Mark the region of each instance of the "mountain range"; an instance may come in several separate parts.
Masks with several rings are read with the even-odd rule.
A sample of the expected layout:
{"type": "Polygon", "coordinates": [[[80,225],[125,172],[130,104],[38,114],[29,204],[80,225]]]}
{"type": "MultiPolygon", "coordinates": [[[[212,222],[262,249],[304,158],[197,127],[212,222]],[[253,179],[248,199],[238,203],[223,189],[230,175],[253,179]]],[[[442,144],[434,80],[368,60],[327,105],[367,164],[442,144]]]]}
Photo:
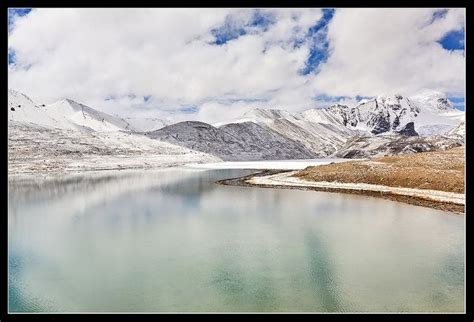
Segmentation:
{"type": "Polygon", "coordinates": [[[404,97],[400,95],[380,96],[370,100],[366,100],[354,107],[338,104],[332,105],[325,108],[315,108],[295,113],[291,113],[284,110],[255,108],[235,119],[210,125],[200,122],[182,122],[170,125],[158,130],[147,133],[149,137],[219,156],[224,160],[242,160],[322,158],[329,157],[366,157],[376,155],[406,153],[444,148],[462,144],[464,135],[464,112],[454,108],[452,104],[443,94],[435,92],[425,92],[411,98],[404,97]]]}
{"type": "MultiPolygon", "coordinates": [[[[63,140],[73,136],[86,142],[92,138],[102,140],[103,145],[113,152],[108,153],[116,156],[115,150],[119,151],[127,141],[123,137],[134,138],[139,150],[155,151],[155,155],[162,155],[164,150],[156,147],[165,145],[179,155],[194,154],[192,159],[215,160],[257,160],[306,159],[332,157],[353,158],[443,149],[464,144],[465,131],[464,112],[455,109],[445,95],[430,90],[409,98],[399,95],[386,95],[362,101],[355,107],[337,104],[322,108],[314,108],[294,113],[279,109],[253,108],[238,118],[213,124],[195,121],[188,121],[172,124],[168,121],[157,118],[122,117],[110,115],[69,99],[65,99],[52,104],[42,104],[34,101],[24,94],[9,89],[9,128],[29,133],[32,137],[37,130],[61,132],[63,140]]],[[[128,145],[125,150],[133,148],[128,145]]]]}

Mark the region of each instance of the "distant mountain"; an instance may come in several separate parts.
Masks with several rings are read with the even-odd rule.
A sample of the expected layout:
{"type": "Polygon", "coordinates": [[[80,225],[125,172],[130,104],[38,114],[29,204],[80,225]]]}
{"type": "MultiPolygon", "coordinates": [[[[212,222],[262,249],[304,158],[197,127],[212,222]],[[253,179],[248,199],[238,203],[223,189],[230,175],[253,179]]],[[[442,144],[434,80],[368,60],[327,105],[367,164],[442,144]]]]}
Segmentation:
{"type": "Polygon", "coordinates": [[[267,109],[255,108],[245,113],[240,117],[234,119],[227,122],[224,122],[213,124],[217,127],[227,124],[234,123],[253,122],[259,124],[269,124],[275,120],[280,119],[294,120],[299,119],[295,114],[289,112],[284,110],[274,109],[267,109]]]}
{"type": "Polygon", "coordinates": [[[293,113],[276,109],[265,109],[256,108],[244,114],[239,118],[216,124],[217,127],[226,124],[250,121],[272,127],[277,120],[284,120],[294,123],[308,122],[312,124],[330,124],[335,137],[359,134],[369,135],[406,133],[410,135],[430,136],[444,133],[464,120],[464,112],[456,110],[444,94],[433,91],[425,91],[420,94],[409,98],[399,95],[379,96],[373,99],[361,101],[355,108],[340,104],[331,105],[325,108],[316,108],[297,113],[293,113]],[[404,129],[409,123],[413,123],[413,130],[408,131],[404,129]]]}
{"type": "Polygon", "coordinates": [[[148,132],[152,131],[157,130],[171,124],[171,122],[170,121],[158,118],[148,117],[126,117],[122,119],[125,120],[130,126],[134,131],[141,132],[148,132]]]}
{"type": "Polygon", "coordinates": [[[123,130],[127,130],[129,124],[124,120],[93,109],[85,105],[81,104],[69,99],[64,99],[52,104],[42,104],[34,101],[27,96],[14,90],[9,90],[9,120],[24,123],[29,123],[53,128],[68,129],[76,129],[91,130],[99,132],[107,132],[123,130]]]}
{"type": "Polygon", "coordinates": [[[298,114],[300,118],[310,122],[327,124],[340,125],[355,128],[357,124],[358,116],[358,110],[355,108],[349,108],[348,106],[339,104],[335,104],[325,108],[320,108],[310,109],[302,112],[298,114]]]}
{"type": "Polygon", "coordinates": [[[325,157],[333,153],[344,144],[347,138],[358,133],[358,132],[344,126],[340,120],[331,113],[323,109],[313,110],[309,110],[302,113],[292,113],[283,110],[271,109],[267,110],[256,108],[244,114],[241,118],[235,119],[230,122],[217,124],[219,128],[231,124],[240,124],[246,122],[252,122],[266,128],[274,131],[286,138],[297,143],[301,146],[310,151],[319,158],[325,157]]]}
{"type": "Polygon", "coordinates": [[[343,107],[338,111],[340,114],[345,113],[348,120],[346,126],[353,127],[368,131],[372,134],[377,134],[401,130],[407,123],[412,122],[416,116],[420,113],[420,108],[414,104],[412,104],[410,100],[399,95],[385,97],[381,96],[376,98],[362,103],[350,110],[348,107],[343,107]]]}
{"type": "Polygon", "coordinates": [[[206,123],[194,121],[187,121],[170,125],[158,130],[147,133],[147,136],[174,144],[179,145],[195,150],[215,155],[225,160],[267,160],[290,159],[309,159],[318,157],[318,155],[296,142],[271,129],[252,122],[233,123],[224,125],[218,128],[206,123]]]}
{"type": "Polygon", "coordinates": [[[462,133],[464,127],[458,124],[464,120],[464,112],[456,110],[443,93],[431,91],[425,91],[411,98],[404,97],[400,95],[379,96],[373,99],[365,100],[353,108],[338,103],[324,108],[309,109],[299,113],[291,113],[283,110],[273,109],[266,110],[257,108],[248,111],[239,118],[217,124],[221,127],[226,124],[238,124],[244,122],[254,122],[271,129],[296,142],[320,157],[334,156],[369,155],[380,153],[402,153],[417,149],[413,147],[414,142],[424,142],[424,149],[436,149],[446,145],[458,144],[460,137],[456,133],[462,133]],[[404,137],[418,137],[430,138],[437,135],[437,139],[410,139],[404,137]],[[456,143],[451,142],[448,136],[452,137],[456,143]],[[353,138],[358,138],[357,146],[353,138]],[[384,138],[377,139],[378,135],[384,138]]]}
{"type": "MultiPolygon", "coordinates": [[[[415,132],[421,136],[427,136],[444,133],[448,129],[458,124],[464,119],[464,112],[456,110],[446,97],[442,94],[437,92],[423,92],[425,93],[409,98],[400,95],[386,96],[382,96],[369,100],[365,100],[358,105],[351,108],[345,105],[338,104],[322,109],[326,112],[330,113],[336,117],[338,122],[351,129],[362,131],[375,135],[380,134],[391,134],[400,133],[407,124],[413,122],[413,131],[408,132],[414,134],[415,132]]],[[[309,110],[301,114],[310,116],[317,110],[309,110]]]]}
{"type": "Polygon", "coordinates": [[[454,141],[447,139],[447,131],[452,131],[464,118],[464,113],[455,109],[443,94],[431,91],[426,91],[410,99],[399,95],[379,96],[373,99],[363,101],[355,107],[337,104],[325,108],[311,109],[297,113],[292,113],[284,110],[255,108],[232,120],[211,125],[203,123],[181,123],[164,128],[151,136],[162,140],[219,156],[226,160],[266,159],[284,156],[291,159],[306,158],[310,155],[320,158],[331,156],[370,155],[380,153],[403,153],[418,149],[414,146],[423,146],[422,150],[441,148],[446,145],[459,144],[459,137],[453,137],[454,141]],[[262,129],[287,140],[283,154],[281,146],[268,145],[271,151],[259,154],[254,151],[249,155],[249,143],[262,150],[268,141],[262,129]],[[232,142],[220,140],[221,130],[234,128],[232,142]],[[241,144],[243,129],[254,139],[241,144]],[[437,139],[410,139],[405,137],[430,137],[437,135],[437,139]],[[288,148],[296,145],[292,153],[288,148]],[[260,126],[257,132],[255,124],[260,126]],[[238,148],[231,144],[237,144],[238,148]],[[352,140],[358,138],[357,142],[352,140]]]}
{"type": "Polygon", "coordinates": [[[456,111],[453,104],[449,100],[443,93],[437,91],[429,90],[425,90],[418,93],[417,95],[411,96],[410,100],[419,106],[424,110],[427,110],[433,113],[439,113],[456,111]]]}

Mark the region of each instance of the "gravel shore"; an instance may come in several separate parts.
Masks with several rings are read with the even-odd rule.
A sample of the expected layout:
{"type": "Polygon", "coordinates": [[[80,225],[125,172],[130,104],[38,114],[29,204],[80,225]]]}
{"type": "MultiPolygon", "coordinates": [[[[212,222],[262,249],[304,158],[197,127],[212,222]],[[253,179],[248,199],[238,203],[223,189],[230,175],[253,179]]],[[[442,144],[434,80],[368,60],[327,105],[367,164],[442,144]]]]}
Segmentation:
{"type": "Polygon", "coordinates": [[[309,167],[301,171],[281,171],[269,170],[244,177],[219,181],[220,184],[273,188],[296,189],[358,194],[383,198],[460,214],[464,213],[465,209],[464,182],[464,147],[443,151],[420,153],[409,155],[386,157],[362,161],[357,161],[309,167]]]}

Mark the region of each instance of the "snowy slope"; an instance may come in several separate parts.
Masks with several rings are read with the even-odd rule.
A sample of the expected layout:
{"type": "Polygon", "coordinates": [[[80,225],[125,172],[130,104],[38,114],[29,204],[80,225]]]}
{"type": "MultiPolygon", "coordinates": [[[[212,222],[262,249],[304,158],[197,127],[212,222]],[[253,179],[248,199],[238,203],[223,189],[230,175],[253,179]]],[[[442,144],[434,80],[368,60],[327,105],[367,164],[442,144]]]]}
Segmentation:
{"type": "Polygon", "coordinates": [[[131,125],[130,126],[134,131],[139,132],[148,132],[157,130],[171,124],[172,123],[168,120],[160,119],[161,118],[143,117],[126,117],[122,118],[128,123],[131,125]]]}
{"type": "Polygon", "coordinates": [[[65,99],[48,105],[36,102],[23,94],[13,90],[9,90],[9,120],[27,124],[34,124],[52,128],[69,129],[80,129],[91,130],[99,132],[106,132],[124,130],[129,129],[129,124],[124,120],[102,112],[97,111],[85,105],[81,104],[69,99],[65,99]]]}
{"type": "Polygon", "coordinates": [[[306,148],[315,153],[319,157],[326,157],[333,153],[343,145],[347,139],[349,137],[355,134],[351,130],[339,125],[336,125],[328,123],[317,123],[300,120],[291,121],[286,119],[278,119],[267,125],[267,126],[286,137],[301,144],[306,148]]]}
{"type": "Polygon", "coordinates": [[[432,91],[425,91],[411,98],[411,99],[420,109],[420,113],[416,118],[415,123],[418,133],[423,136],[427,136],[435,134],[440,134],[464,121],[465,117],[465,113],[454,108],[452,104],[443,93],[432,91]]]}
{"type": "Polygon", "coordinates": [[[423,90],[417,94],[410,97],[411,101],[412,101],[424,110],[428,110],[434,113],[439,113],[446,112],[455,111],[453,104],[447,99],[446,95],[440,92],[431,90],[423,90]]]}
{"type": "Polygon", "coordinates": [[[63,100],[47,105],[36,102],[25,95],[9,89],[9,100],[8,104],[9,114],[8,134],[9,174],[15,174],[93,170],[135,168],[160,167],[184,164],[190,162],[217,162],[222,161],[217,157],[168,143],[152,139],[138,133],[124,120],[95,110],[71,100],[63,100]]]}
{"type": "Polygon", "coordinates": [[[310,122],[328,124],[338,125],[342,125],[346,126],[348,119],[348,114],[354,113],[355,109],[350,109],[344,105],[336,104],[326,108],[310,109],[299,113],[300,117],[305,120],[310,122]]]}
{"type": "Polygon", "coordinates": [[[229,120],[224,122],[214,123],[213,126],[218,127],[228,124],[235,123],[251,122],[259,124],[269,124],[278,119],[296,120],[300,118],[296,115],[284,110],[274,109],[269,109],[253,108],[253,109],[245,113],[240,117],[229,120]]]}
{"type": "Polygon", "coordinates": [[[310,151],[317,157],[325,157],[333,153],[344,144],[347,138],[357,133],[343,125],[340,118],[325,110],[321,109],[308,110],[302,113],[292,113],[287,111],[275,109],[263,110],[265,109],[256,108],[244,114],[241,118],[217,124],[218,128],[231,124],[236,124],[250,122],[258,124],[278,133],[290,140],[299,143],[301,146],[310,151]]]}
{"type": "Polygon", "coordinates": [[[141,168],[150,168],[181,165],[186,163],[215,162],[221,161],[219,158],[199,152],[131,133],[121,132],[87,132],[70,129],[53,128],[11,121],[8,130],[8,168],[9,174],[46,173],[99,170],[141,168]]]}
{"type": "Polygon", "coordinates": [[[147,133],[149,137],[203,152],[218,156],[224,160],[234,161],[241,160],[270,160],[293,159],[310,159],[318,156],[298,143],[265,126],[252,122],[230,123],[217,128],[209,124],[195,121],[187,121],[170,125],[159,130],[147,133]]]}
{"type": "Polygon", "coordinates": [[[446,132],[445,135],[449,137],[465,137],[465,123],[463,120],[460,124],[446,132]]]}

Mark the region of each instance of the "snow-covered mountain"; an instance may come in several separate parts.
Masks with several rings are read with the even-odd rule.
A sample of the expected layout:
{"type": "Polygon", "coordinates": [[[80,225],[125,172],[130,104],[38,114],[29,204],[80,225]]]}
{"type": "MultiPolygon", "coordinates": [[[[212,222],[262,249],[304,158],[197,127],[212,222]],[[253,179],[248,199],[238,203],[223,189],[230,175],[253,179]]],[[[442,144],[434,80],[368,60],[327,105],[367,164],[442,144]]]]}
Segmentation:
{"type": "Polygon", "coordinates": [[[27,124],[29,123],[53,128],[68,129],[80,129],[91,130],[99,132],[109,132],[129,129],[129,124],[122,119],[93,109],[85,105],[81,104],[69,99],[64,99],[52,104],[43,104],[34,101],[24,94],[18,92],[13,90],[9,90],[9,120],[27,124]]]}
{"type": "Polygon", "coordinates": [[[331,113],[325,110],[311,110],[301,113],[292,113],[284,110],[272,109],[267,110],[256,108],[245,113],[241,118],[235,119],[229,122],[224,122],[216,125],[220,128],[223,126],[231,124],[238,124],[246,122],[252,122],[276,132],[290,140],[296,142],[306,149],[310,151],[315,155],[319,157],[325,157],[333,153],[344,144],[348,137],[358,133],[352,129],[345,127],[340,120],[331,113]]]}
{"type": "Polygon", "coordinates": [[[445,135],[449,137],[460,137],[464,138],[465,136],[465,123],[463,120],[459,125],[446,132],[445,135]]]}
{"type": "Polygon", "coordinates": [[[349,126],[354,126],[367,131],[373,134],[377,134],[401,130],[408,122],[413,122],[415,117],[420,113],[420,108],[414,104],[407,98],[400,95],[395,95],[393,96],[380,96],[374,99],[362,103],[355,107],[353,113],[349,113],[352,117],[349,121],[349,126]]]}
{"type": "Polygon", "coordinates": [[[413,121],[413,128],[416,133],[421,136],[428,136],[437,134],[441,134],[457,125],[464,120],[464,112],[456,110],[443,93],[431,91],[425,91],[424,93],[408,98],[401,95],[383,96],[379,96],[373,99],[364,101],[354,107],[350,107],[338,104],[322,109],[307,110],[301,114],[314,121],[325,121],[329,119],[326,115],[328,112],[337,118],[337,122],[342,124],[351,129],[358,130],[372,134],[393,134],[404,130],[407,125],[413,121]]]}
{"type": "Polygon", "coordinates": [[[465,120],[465,115],[464,111],[457,110],[444,94],[433,91],[425,91],[412,97],[412,101],[420,107],[421,111],[416,121],[418,127],[417,131],[423,136],[427,136],[439,134],[444,134],[446,130],[452,129],[457,126],[465,120]]]}
{"type": "Polygon", "coordinates": [[[357,123],[352,122],[357,119],[355,114],[357,113],[356,108],[349,108],[348,106],[339,104],[335,104],[330,106],[326,108],[310,109],[299,113],[300,118],[314,123],[318,123],[338,125],[349,126],[356,127],[357,123]]]}
{"type": "Polygon", "coordinates": [[[278,119],[297,120],[298,118],[297,116],[289,112],[284,110],[274,109],[267,109],[255,108],[245,113],[240,117],[234,119],[227,122],[223,122],[214,124],[214,126],[218,127],[226,124],[233,123],[253,122],[259,124],[269,124],[278,119]]]}
{"type": "Polygon", "coordinates": [[[163,166],[178,165],[189,162],[217,162],[222,160],[217,157],[168,143],[152,139],[138,133],[124,120],[95,110],[82,104],[66,99],[48,105],[36,102],[25,95],[16,91],[9,90],[8,104],[9,113],[8,136],[9,152],[9,174],[15,174],[34,173],[39,172],[135,168],[158,167],[163,166]]]}
{"type": "Polygon", "coordinates": [[[206,123],[194,121],[186,121],[167,126],[163,128],[146,134],[147,136],[174,144],[183,146],[195,150],[215,155],[225,160],[267,160],[290,159],[306,159],[317,158],[318,155],[297,142],[294,141],[269,128],[250,121],[223,125],[218,128],[206,123]]]}
{"type": "Polygon", "coordinates": [[[299,113],[291,113],[283,110],[273,109],[266,110],[255,108],[245,113],[239,118],[217,124],[221,127],[226,124],[236,124],[244,122],[254,122],[277,132],[293,141],[297,142],[320,157],[350,155],[370,155],[374,153],[402,153],[402,151],[411,151],[410,147],[417,139],[404,139],[403,137],[419,136],[427,137],[438,136],[433,140],[429,139],[425,146],[434,149],[446,145],[454,144],[446,138],[451,137],[458,142],[463,130],[464,112],[456,110],[443,93],[431,91],[425,91],[419,95],[408,98],[401,95],[386,95],[362,101],[355,107],[337,104],[324,108],[309,109],[299,113]],[[353,147],[353,138],[359,138],[358,145],[353,147]],[[377,139],[381,134],[385,137],[377,139]],[[358,150],[352,154],[352,150],[358,150]]]}
{"type": "Polygon", "coordinates": [[[70,166],[70,161],[80,157],[89,166],[100,164],[97,157],[103,157],[106,163],[119,156],[118,164],[141,166],[145,163],[155,165],[165,160],[178,162],[213,160],[256,160],[301,159],[332,157],[356,157],[385,154],[393,154],[441,148],[463,144],[465,131],[464,112],[456,110],[444,95],[436,92],[425,92],[409,98],[398,95],[379,96],[373,99],[363,101],[354,107],[338,104],[324,108],[312,109],[295,113],[282,110],[254,108],[235,120],[212,125],[201,122],[183,122],[172,124],[163,119],[112,116],[66,98],[53,104],[44,104],[35,101],[21,93],[9,89],[9,128],[10,160],[17,170],[25,165],[26,160],[40,164],[40,160],[63,160],[63,168],[70,166]]]}
{"type": "Polygon", "coordinates": [[[44,104],[36,102],[24,94],[10,89],[9,92],[9,120],[24,123],[31,123],[55,128],[68,129],[80,129],[93,130],[99,132],[123,131],[142,132],[157,130],[172,123],[170,121],[151,117],[123,117],[110,115],[69,99],[64,99],[51,104],[44,104]]]}
{"type": "Polygon", "coordinates": [[[337,104],[324,108],[316,108],[297,113],[291,113],[283,110],[271,109],[267,110],[256,108],[245,113],[239,118],[215,124],[216,127],[224,124],[245,122],[250,121],[271,127],[276,120],[285,120],[295,123],[303,121],[319,124],[329,124],[339,129],[335,132],[367,134],[375,135],[380,134],[395,134],[403,130],[412,121],[415,132],[422,136],[441,134],[454,127],[464,120],[464,112],[456,110],[444,94],[433,91],[424,91],[423,93],[410,98],[398,95],[379,96],[373,99],[363,101],[355,107],[350,107],[346,105],[337,104]],[[348,132],[343,127],[356,132],[348,132]]]}

